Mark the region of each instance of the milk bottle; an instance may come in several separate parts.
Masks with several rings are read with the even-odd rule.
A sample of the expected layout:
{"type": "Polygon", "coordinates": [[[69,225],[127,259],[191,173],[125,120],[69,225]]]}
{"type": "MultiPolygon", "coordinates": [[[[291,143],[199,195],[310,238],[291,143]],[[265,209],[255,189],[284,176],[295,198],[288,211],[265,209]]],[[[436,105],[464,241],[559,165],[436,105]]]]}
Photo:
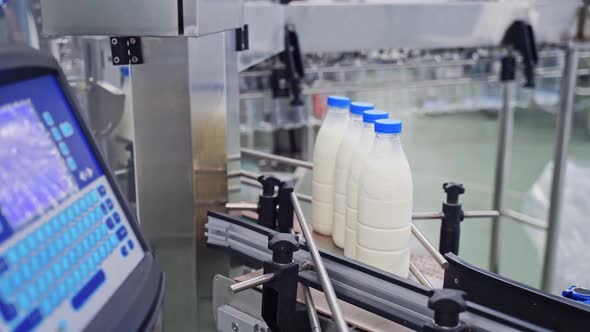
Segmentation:
{"type": "Polygon", "coordinates": [[[363,127],[363,112],[374,109],[374,105],[367,103],[355,102],[350,104],[350,120],[345,135],[344,135],[338,151],[335,167],[334,188],[334,220],[332,234],[333,241],[337,247],[344,248],[345,235],[347,178],[349,170],[350,162],[353,150],[361,135],[363,127]]]}
{"type": "Polygon", "coordinates": [[[313,160],[314,164],[312,186],[312,217],[313,227],[315,231],[321,234],[328,235],[332,235],[333,213],[333,201],[334,173],[337,153],[349,120],[348,109],[351,101],[345,97],[330,96],[328,99],[328,111],[316,139],[313,160]]]}
{"type": "Polygon", "coordinates": [[[361,168],[369,152],[375,137],[374,128],[374,122],[379,119],[387,119],[388,115],[385,111],[365,111],[363,114],[363,129],[359,140],[353,149],[347,181],[346,210],[346,218],[345,241],[344,252],[347,257],[355,258],[356,244],[357,202],[358,204],[358,182],[360,175],[361,168]]]}
{"type": "Polygon", "coordinates": [[[403,124],[398,120],[376,120],[375,125],[376,138],[363,166],[359,182],[358,219],[356,234],[357,245],[356,252],[356,258],[362,262],[403,277],[408,277],[410,253],[409,244],[411,233],[412,203],[413,187],[411,171],[402,146],[400,136],[403,124]]]}

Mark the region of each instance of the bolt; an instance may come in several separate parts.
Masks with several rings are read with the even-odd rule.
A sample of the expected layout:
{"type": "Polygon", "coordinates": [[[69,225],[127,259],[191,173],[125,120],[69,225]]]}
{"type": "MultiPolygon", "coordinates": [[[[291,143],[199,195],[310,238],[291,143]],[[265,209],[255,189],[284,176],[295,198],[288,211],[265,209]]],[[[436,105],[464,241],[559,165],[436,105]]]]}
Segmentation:
{"type": "Polygon", "coordinates": [[[139,59],[137,58],[139,57],[133,56],[132,59],[131,59],[133,63],[137,63],[139,59]]]}
{"type": "Polygon", "coordinates": [[[454,282],[457,286],[459,283],[459,279],[458,278],[454,278],[454,282]]]}
{"type": "Polygon", "coordinates": [[[232,331],[237,332],[239,331],[239,329],[238,325],[234,322],[232,322],[231,329],[232,327],[232,331]]]}
{"type": "Polygon", "coordinates": [[[117,64],[120,62],[120,58],[118,57],[114,57],[113,60],[114,63],[117,64]]]}
{"type": "Polygon", "coordinates": [[[117,38],[112,38],[111,41],[112,45],[117,45],[118,43],[118,42],[117,38]]]}
{"type": "Polygon", "coordinates": [[[130,40],[129,40],[132,45],[136,43],[136,39],[134,38],[130,38],[130,40]]]}

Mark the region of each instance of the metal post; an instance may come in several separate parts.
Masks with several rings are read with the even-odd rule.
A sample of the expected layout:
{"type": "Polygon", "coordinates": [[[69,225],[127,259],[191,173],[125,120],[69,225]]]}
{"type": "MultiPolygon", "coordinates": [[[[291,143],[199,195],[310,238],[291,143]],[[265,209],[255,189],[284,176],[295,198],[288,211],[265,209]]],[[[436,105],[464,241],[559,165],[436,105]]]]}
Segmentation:
{"type": "Polygon", "coordinates": [[[545,255],[543,268],[542,287],[545,291],[550,291],[552,284],[554,275],[557,244],[559,233],[559,225],[562,201],[564,180],[567,159],[568,147],[571,134],[574,100],[574,95],[577,79],[576,71],[578,66],[578,50],[575,45],[569,45],[566,51],[566,58],[561,90],[561,108],[557,118],[557,133],[554,154],[554,165],[548,219],[547,239],[545,249],[545,255]]]}
{"type": "Polygon", "coordinates": [[[415,265],[414,263],[410,262],[409,268],[410,266],[410,271],[419,282],[423,285],[430,288],[434,288],[433,286],[428,280],[422,273],[415,265]]]}
{"type": "Polygon", "coordinates": [[[309,287],[303,286],[303,293],[306,306],[310,323],[310,328],[311,332],[321,332],[321,329],[318,315],[317,314],[312,296],[309,287]]]}
{"type": "Polygon", "coordinates": [[[256,287],[273,280],[276,277],[274,273],[267,273],[269,274],[264,274],[254,278],[245,281],[230,285],[230,290],[232,294],[235,294],[243,291],[249,289],[256,287]]]}
{"type": "Polygon", "coordinates": [[[241,152],[243,156],[248,156],[276,161],[284,164],[293,166],[297,167],[301,167],[309,169],[313,169],[313,163],[296,159],[290,158],[285,157],[273,154],[266,153],[250,149],[242,148],[241,152]]]}
{"type": "Polygon", "coordinates": [[[306,241],[307,246],[322,285],[325,296],[339,331],[342,332],[348,331],[348,327],[345,321],[332,285],[320,255],[306,221],[301,208],[297,197],[295,193],[291,193],[291,197],[297,218],[306,241]]]}
{"type": "MultiPolygon", "coordinates": [[[[508,175],[511,153],[511,148],[513,136],[514,115],[514,111],[511,104],[511,95],[514,81],[505,81],[503,84],[503,106],[498,118],[498,133],[497,150],[495,174],[494,194],[493,201],[493,210],[500,211],[502,208],[502,204],[505,182],[508,175]]],[[[491,269],[494,273],[499,271],[499,243],[500,221],[501,217],[494,217],[492,224],[491,242],[490,265],[491,269]]]]}
{"type": "Polygon", "coordinates": [[[419,229],[412,223],[411,228],[412,233],[417,240],[421,243],[428,252],[444,270],[447,268],[449,264],[442,254],[436,249],[419,229]]]}

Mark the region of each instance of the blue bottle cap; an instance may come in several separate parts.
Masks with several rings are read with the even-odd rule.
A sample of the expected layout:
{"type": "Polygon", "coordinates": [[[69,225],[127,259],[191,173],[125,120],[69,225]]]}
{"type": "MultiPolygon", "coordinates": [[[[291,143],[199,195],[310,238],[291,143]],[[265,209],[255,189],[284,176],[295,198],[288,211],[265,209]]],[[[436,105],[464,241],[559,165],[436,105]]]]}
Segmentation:
{"type": "Polygon", "coordinates": [[[402,124],[401,120],[393,119],[380,119],[376,121],[375,122],[375,132],[377,133],[394,134],[398,134],[402,132],[402,124]]]}
{"type": "Polygon", "coordinates": [[[362,115],[364,111],[370,110],[374,110],[374,105],[369,103],[359,102],[352,102],[350,105],[350,113],[358,115],[362,115]]]}
{"type": "Polygon", "coordinates": [[[350,104],[350,99],[346,97],[340,96],[329,96],[327,102],[329,107],[344,108],[348,108],[350,104]]]}
{"type": "Polygon", "coordinates": [[[388,117],[388,113],[383,111],[377,110],[370,110],[368,111],[364,111],[363,114],[363,122],[366,123],[375,123],[376,120],[383,119],[387,119],[388,117]]]}

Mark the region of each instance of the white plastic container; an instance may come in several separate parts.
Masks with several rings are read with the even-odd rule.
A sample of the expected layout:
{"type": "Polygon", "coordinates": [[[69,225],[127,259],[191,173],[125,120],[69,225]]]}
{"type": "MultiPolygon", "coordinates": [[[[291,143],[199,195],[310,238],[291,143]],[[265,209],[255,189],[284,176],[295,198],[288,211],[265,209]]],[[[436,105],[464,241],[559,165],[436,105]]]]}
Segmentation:
{"type": "Polygon", "coordinates": [[[346,220],[345,239],[344,252],[347,257],[351,258],[355,258],[356,244],[356,231],[357,215],[358,193],[358,183],[362,166],[370,150],[375,137],[374,126],[374,122],[379,119],[387,119],[388,115],[385,111],[365,111],[363,114],[363,129],[359,140],[353,149],[349,169],[347,180],[346,207],[346,220]]]}
{"type": "Polygon", "coordinates": [[[362,132],[363,126],[363,111],[374,110],[374,105],[367,103],[355,102],[350,104],[350,118],[346,132],[343,138],[338,151],[335,167],[334,188],[334,220],[332,234],[333,241],[337,247],[344,248],[345,237],[347,180],[353,149],[358,142],[362,132]]]}
{"type": "Polygon", "coordinates": [[[313,227],[316,232],[325,235],[331,235],[333,222],[333,193],[335,165],[338,150],[349,121],[349,110],[350,100],[345,97],[330,96],[328,99],[328,112],[319,131],[316,139],[313,160],[314,164],[312,186],[312,217],[313,227]]]}
{"type": "Polygon", "coordinates": [[[357,244],[357,260],[403,277],[408,277],[409,268],[412,206],[413,200],[413,186],[411,170],[401,144],[401,137],[402,123],[398,120],[376,120],[375,125],[376,137],[362,169],[359,184],[358,211],[358,221],[356,234],[357,244]]]}

